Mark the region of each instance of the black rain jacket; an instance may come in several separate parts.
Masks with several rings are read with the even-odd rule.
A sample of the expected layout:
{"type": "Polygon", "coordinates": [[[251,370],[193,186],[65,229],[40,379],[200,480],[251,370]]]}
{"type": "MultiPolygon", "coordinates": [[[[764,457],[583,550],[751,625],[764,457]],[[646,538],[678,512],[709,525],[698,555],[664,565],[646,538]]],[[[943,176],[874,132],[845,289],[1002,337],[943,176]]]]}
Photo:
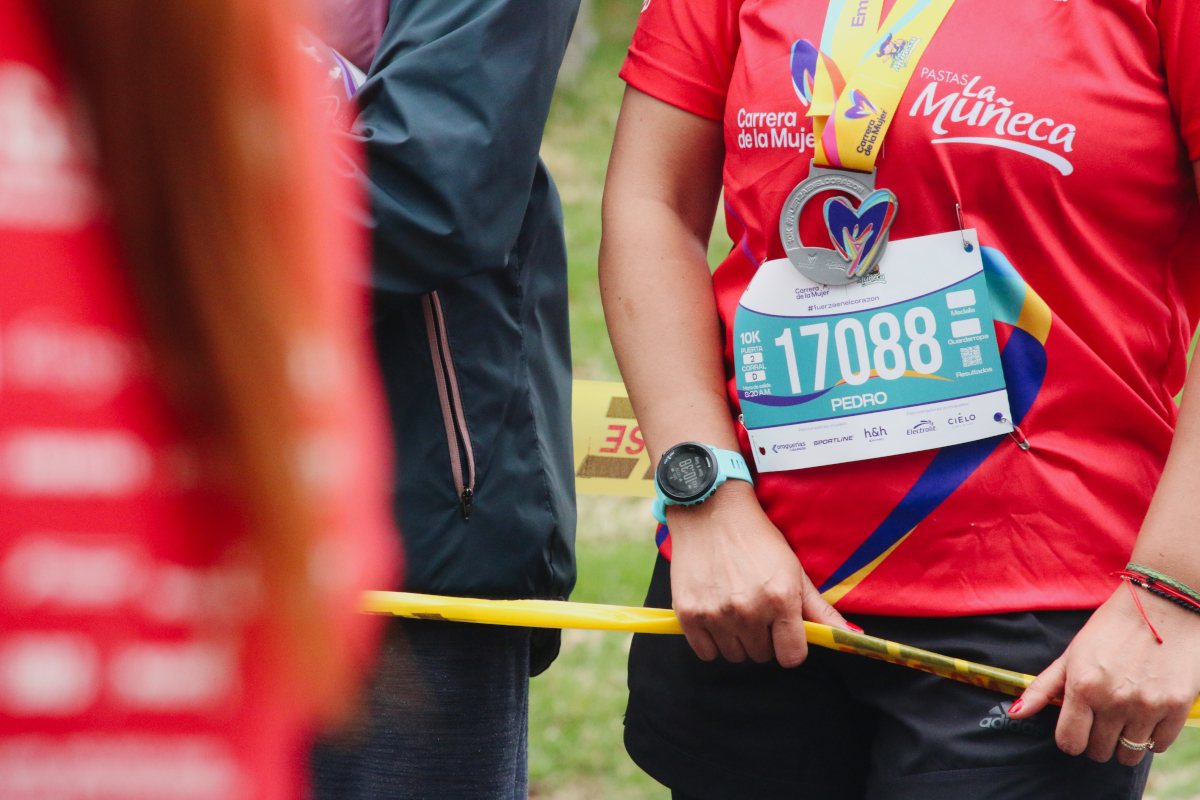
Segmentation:
{"type": "Polygon", "coordinates": [[[395,512],[404,543],[407,591],[493,598],[566,598],[575,583],[574,538],[576,520],[571,431],[571,382],[566,257],[560,200],[539,152],[557,73],[576,17],[579,0],[391,0],[389,21],[366,81],[357,94],[368,161],[373,228],[374,336],[390,408],[396,451],[395,512]]]}

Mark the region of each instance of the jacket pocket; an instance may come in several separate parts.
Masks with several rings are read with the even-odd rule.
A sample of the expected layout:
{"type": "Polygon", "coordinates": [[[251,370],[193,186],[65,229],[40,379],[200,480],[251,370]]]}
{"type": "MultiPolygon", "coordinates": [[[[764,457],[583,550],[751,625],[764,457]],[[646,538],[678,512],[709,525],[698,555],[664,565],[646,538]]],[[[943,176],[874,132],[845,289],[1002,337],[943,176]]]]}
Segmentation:
{"type": "Polygon", "coordinates": [[[475,462],[453,362],[440,298],[436,290],[421,297],[437,389],[448,443],[451,469],[464,521],[469,520],[471,514],[475,481],[475,462]]]}

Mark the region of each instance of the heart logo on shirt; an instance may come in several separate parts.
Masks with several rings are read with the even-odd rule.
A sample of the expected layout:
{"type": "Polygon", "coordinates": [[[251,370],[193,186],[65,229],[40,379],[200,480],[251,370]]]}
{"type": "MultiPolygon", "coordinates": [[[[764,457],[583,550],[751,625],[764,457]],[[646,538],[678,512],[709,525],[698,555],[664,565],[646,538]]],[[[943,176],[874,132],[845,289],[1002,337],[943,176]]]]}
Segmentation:
{"type": "Polygon", "coordinates": [[[848,119],[860,119],[874,114],[877,110],[875,106],[866,98],[866,96],[856,89],[851,89],[849,99],[851,107],[847,109],[844,116],[848,119]]]}
{"type": "Polygon", "coordinates": [[[793,88],[803,105],[809,106],[812,101],[819,51],[810,41],[801,39],[792,44],[790,59],[790,70],[793,88]]]}
{"type": "Polygon", "coordinates": [[[832,241],[839,254],[849,262],[847,277],[862,277],[877,262],[881,243],[886,241],[886,235],[895,217],[898,205],[896,195],[888,189],[880,189],[867,196],[856,210],[845,197],[833,197],[824,203],[824,219],[832,241]]]}

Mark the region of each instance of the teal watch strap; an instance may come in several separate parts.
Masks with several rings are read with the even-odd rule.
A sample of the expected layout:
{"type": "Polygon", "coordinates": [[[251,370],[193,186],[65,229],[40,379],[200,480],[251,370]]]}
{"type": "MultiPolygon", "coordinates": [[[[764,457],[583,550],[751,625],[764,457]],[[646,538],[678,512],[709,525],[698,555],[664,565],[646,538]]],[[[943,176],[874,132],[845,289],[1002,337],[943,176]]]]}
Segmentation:
{"type": "Polygon", "coordinates": [[[738,479],[753,484],[753,480],[747,464],[741,453],[713,448],[721,465],[721,469],[725,479],[738,479]]]}
{"type": "MultiPolygon", "coordinates": [[[[715,492],[717,488],[729,479],[743,480],[753,485],[753,480],[747,464],[741,453],[737,452],[708,447],[714,454],[717,468],[717,477],[712,487],[702,496],[696,500],[682,505],[695,505],[705,501],[715,492]]],[[[655,481],[656,498],[652,505],[652,513],[659,523],[666,524],[665,509],[667,505],[681,504],[665,495],[662,491],[656,476],[655,481]]]]}

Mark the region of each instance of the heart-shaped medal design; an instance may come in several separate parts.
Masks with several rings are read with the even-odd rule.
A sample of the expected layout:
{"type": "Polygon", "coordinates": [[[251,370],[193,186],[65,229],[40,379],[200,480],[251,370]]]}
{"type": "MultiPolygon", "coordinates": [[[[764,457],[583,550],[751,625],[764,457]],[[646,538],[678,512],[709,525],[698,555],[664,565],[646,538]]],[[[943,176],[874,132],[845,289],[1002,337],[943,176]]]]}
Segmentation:
{"type": "Polygon", "coordinates": [[[844,116],[848,119],[860,119],[874,114],[877,110],[875,106],[868,100],[866,96],[856,89],[852,89],[850,93],[850,100],[851,106],[845,112],[844,116]]]}
{"type": "Polygon", "coordinates": [[[819,167],[810,162],[809,176],[795,187],[784,203],[779,226],[781,240],[789,260],[800,273],[815,282],[827,285],[845,285],[870,274],[878,264],[886,248],[890,227],[898,210],[898,198],[888,189],[875,190],[875,174],[819,167]],[[836,248],[806,246],[800,239],[799,228],[800,215],[807,202],[821,192],[837,191],[850,195],[860,203],[856,209],[847,198],[838,197],[827,201],[824,206],[824,217],[830,237],[836,248]]]}
{"type": "Polygon", "coordinates": [[[847,277],[860,278],[867,272],[868,266],[877,263],[876,256],[886,238],[897,209],[897,199],[889,189],[879,189],[864,198],[857,211],[844,196],[828,199],[824,206],[824,218],[836,251],[848,262],[847,277]]]}

